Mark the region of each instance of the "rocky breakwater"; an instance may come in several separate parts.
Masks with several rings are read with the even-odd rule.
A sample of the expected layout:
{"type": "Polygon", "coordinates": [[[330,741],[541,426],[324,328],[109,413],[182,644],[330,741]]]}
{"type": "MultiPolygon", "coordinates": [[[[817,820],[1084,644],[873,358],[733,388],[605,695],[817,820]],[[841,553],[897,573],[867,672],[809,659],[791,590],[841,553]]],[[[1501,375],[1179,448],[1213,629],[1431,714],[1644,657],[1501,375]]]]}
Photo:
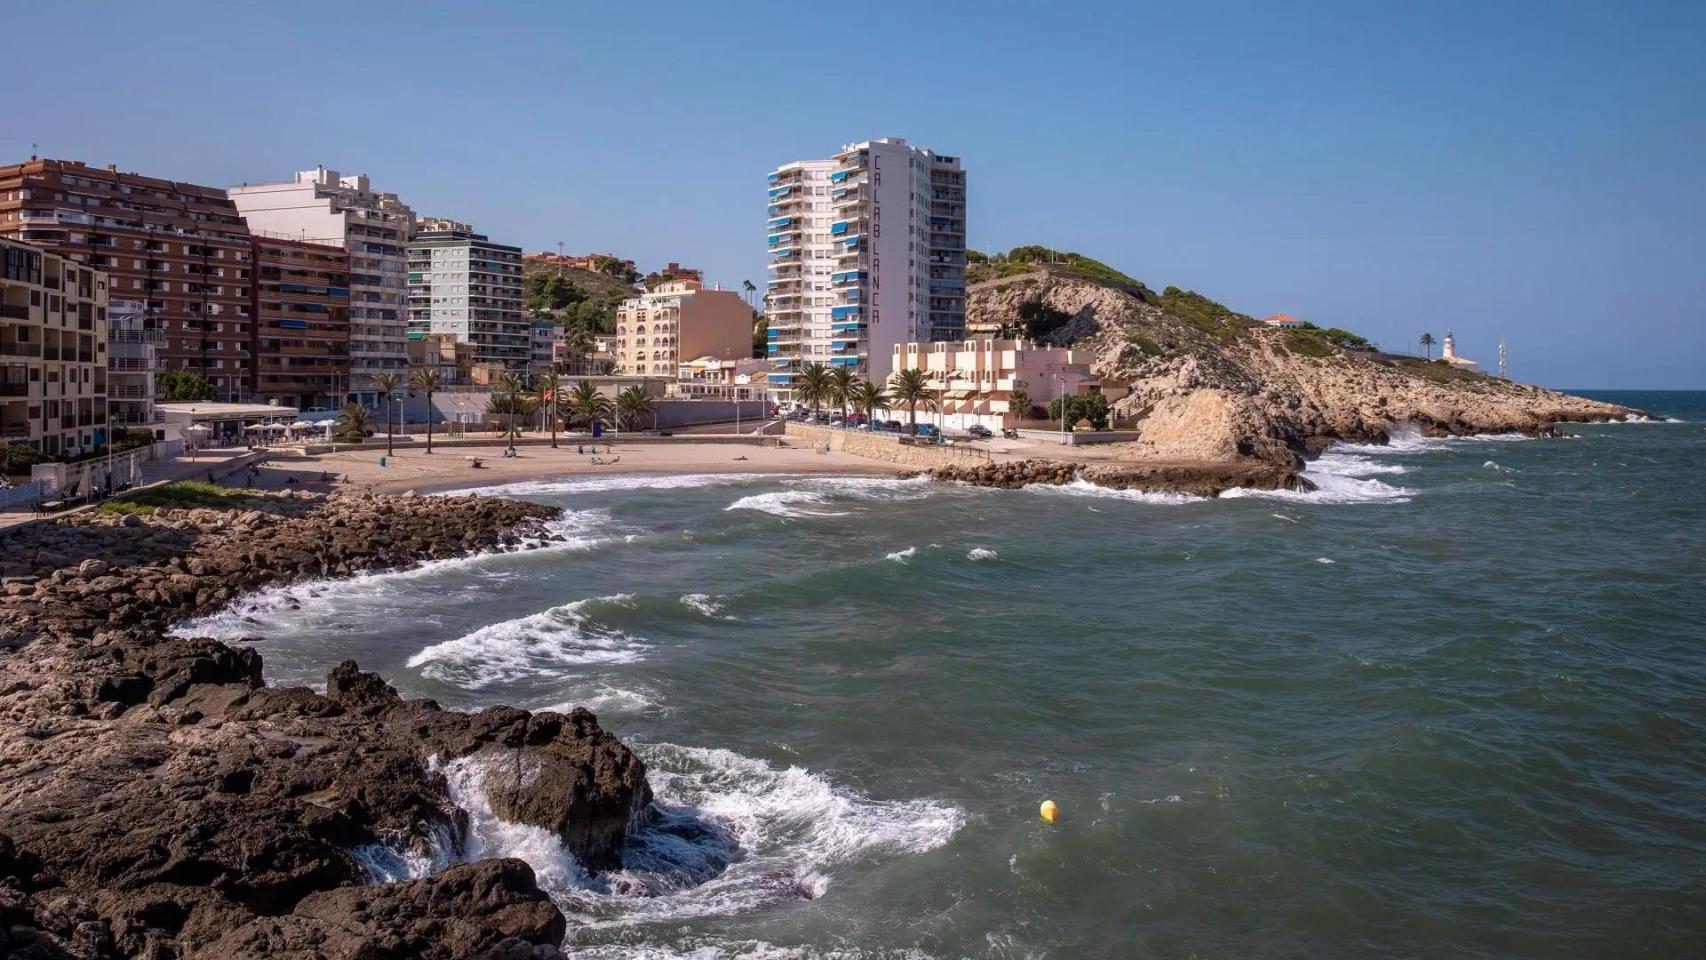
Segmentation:
{"type": "Polygon", "coordinates": [[[1062,485],[1080,480],[1115,489],[1211,497],[1233,488],[1311,491],[1315,485],[1285,464],[1261,460],[1182,462],[1138,461],[1088,464],[1037,458],[997,463],[947,466],[928,471],[927,475],[937,480],[1013,489],[1035,484],[1062,485]]]}
{"type": "Polygon", "coordinates": [[[165,628],[261,585],[303,577],[345,574],[540,542],[550,536],[544,507],[491,498],[323,497],[300,494],[244,497],[234,510],[161,510],[153,516],[92,516],[13,531],[0,547],[0,957],[362,957],[553,957],[566,921],[520,860],[460,863],[421,879],[376,886],[356,852],[454,859],[468,828],[468,816],[454,804],[437,763],[476,754],[518,775],[487,784],[493,808],[504,817],[554,830],[590,869],[617,866],[623,833],[651,801],[643,763],[583,708],[563,715],[494,707],[470,715],[400,696],[384,680],[347,661],[330,672],[326,692],[265,686],[258,652],[205,639],[168,637],[165,628]]]}

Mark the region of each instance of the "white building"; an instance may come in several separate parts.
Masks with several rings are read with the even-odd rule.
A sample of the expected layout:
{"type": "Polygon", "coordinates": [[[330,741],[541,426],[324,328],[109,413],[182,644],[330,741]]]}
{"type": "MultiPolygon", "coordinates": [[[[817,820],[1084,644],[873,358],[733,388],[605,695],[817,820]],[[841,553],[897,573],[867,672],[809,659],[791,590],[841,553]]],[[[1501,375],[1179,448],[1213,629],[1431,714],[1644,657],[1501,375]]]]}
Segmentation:
{"type": "Polygon", "coordinates": [[[1447,329],[1442,342],[1442,361],[1456,368],[1474,370],[1478,371],[1479,366],[1477,362],[1457,355],[1455,339],[1451,331],[1447,329]]]}
{"type": "Polygon", "coordinates": [[[351,259],[351,391],[358,401],[373,407],[379,401],[370,377],[378,373],[406,373],[408,316],[405,245],[414,230],[415,214],[393,194],[374,192],[366,175],[343,176],[323,166],[297,173],[293,182],[246,184],[227,190],[252,232],[348,248],[351,259]]]}
{"type": "Polygon", "coordinates": [[[555,322],[547,321],[534,321],[529,324],[530,348],[530,368],[537,373],[550,372],[553,368],[558,349],[557,345],[566,339],[563,328],[555,322]]]}
{"type": "Polygon", "coordinates": [[[533,358],[532,333],[523,309],[523,271],[520,247],[492,243],[485,235],[474,233],[467,224],[441,220],[426,220],[408,245],[408,337],[423,338],[429,333],[452,334],[460,342],[473,344],[475,363],[501,364],[507,370],[523,372],[533,358]]]}
{"type": "Polygon", "coordinates": [[[964,335],[965,259],[965,174],[957,158],[939,155],[897,139],[885,138],[847,145],[831,159],[788,163],[769,175],[767,239],[771,256],[766,301],[770,321],[769,356],[775,366],[769,378],[777,400],[792,400],[791,384],[802,366],[815,362],[856,368],[863,377],[881,384],[889,378],[896,343],[961,339],[964,335]]]}

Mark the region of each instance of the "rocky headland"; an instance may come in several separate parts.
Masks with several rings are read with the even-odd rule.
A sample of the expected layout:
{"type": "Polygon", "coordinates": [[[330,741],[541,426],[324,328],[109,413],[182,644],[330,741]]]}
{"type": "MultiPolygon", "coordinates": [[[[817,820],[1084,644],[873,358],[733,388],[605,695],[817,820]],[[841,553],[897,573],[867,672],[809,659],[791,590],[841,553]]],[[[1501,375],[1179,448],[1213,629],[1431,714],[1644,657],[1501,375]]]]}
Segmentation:
{"type": "Polygon", "coordinates": [[[381,678],[345,661],[330,672],[325,692],[265,686],[256,650],[166,633],[171,623],[216,609],[249,589],[302,578],[355,573],[538,543],[550,537],[548,508],[495,498],[325,497],[300,493],[242,497],[229,509],[161,509],[152,515],[90,515],[13,530],[0,545],[0,956],[23,958],[294,958],[555,957],[566,921],[520,860],[455,864],[427,878],[377,885],[352,851],[374,847],[423,856],[446,836],[459,844],[468,826],[436,764],[465,756],[489,757],[498,782],[487,776],[488,798],[498,816],[550,829],[591,869],[617,866],[623,834],[651,801],[644,764],[583,708],[566,715],[495,707],[469,714],[402,697],[381,678]]]}
{"type": "Polygon", "coordinates": [[[980,486],[1015,489],[1036,484],[1058,486],[1080,480],[1115,489],[1213,498],[1230,489],[1286,490],[1311,491],[1316,487],[1290,465],[1258,460],[1191,462],[1140,461],[1083,463],[1041,458],[1023,460],[941,466],[925,473],[935,480],[957,482],[980,486]]]}
{"type": "Polygon", "coordinates": [[[1129,453],[1133,461],[1204,465],[1259,461],[1296,468],[1335,442],[1383,443],[1404,430],[1435,437],[1506,433],[1549,435],[1560,422],[1596,422],[1646,417],[1641,411],[1514,382],[1439,361],[1379,351],[1352,332],[1329,329],[1277,329],[1195,293],[1170,287],[1158,294],[1137,280],[1086,257],[1022,247],[1008,257],[973,263],[965,319],[976,335],[1020,336],[1081,351],[1110,392],[1115,425],[1139,434],[1129,453]]]}

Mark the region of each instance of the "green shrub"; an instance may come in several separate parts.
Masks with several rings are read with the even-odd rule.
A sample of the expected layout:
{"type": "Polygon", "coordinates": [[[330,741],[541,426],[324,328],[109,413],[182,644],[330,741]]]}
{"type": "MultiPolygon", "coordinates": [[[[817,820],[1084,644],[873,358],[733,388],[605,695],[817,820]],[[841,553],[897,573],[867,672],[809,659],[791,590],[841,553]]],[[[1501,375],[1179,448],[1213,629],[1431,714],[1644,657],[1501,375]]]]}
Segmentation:
{"type": "Polygon", "coordinates": [[[202,481],[179,481],[160,486],[144,489],[124,498],[107,501],[100,506],[99,512],[111,515],[135,514],[151,515],[161,508],[186,509],[199,508],[230,509],[244,501],[257,498],[259,494],[247,490],[223,487],[202,481]]]}
{"type": "MultiPolygon", "coordinates": [[[[1100,392],[1086,395],[1072,395],[1064,398],[1066,405],[1066,417],[1069,427],[1081,420],[1088,420],[1096,431],[1108,429],[1110,410],[1107,399],[1100,392]]],[[[1049,420],[1058,422],[1061,418],[1061,410],[1062,398],[1057,397],[1050,401],[1047,412],[1049,420]]]]}
{"type": "Polygon", "coordinates": [[[1334,353],[1334,346],[1323,337],[1321,331],[1304,329],[1285,330],[1284,346],[1297,355],[1318,358],[1330,356],[1334,353]]]}
{"type": "Polygon", "coordinates": [[[1018,313],[1023,324],[1025,336],[1029,339],[1041,339],[1065,327],[1072,320],[1072,315],[1049,307],[1040,301],[1028,301],[1020,305],[1018,313]]]}
{"type": "Polygon", "coordinates": [[[3,473],[7,475],[27,475],[34,464],[49,462],[52,458],[34,447],[23,444],[15,444],[2,447],[4,454],[4,466],[3,473]]]}

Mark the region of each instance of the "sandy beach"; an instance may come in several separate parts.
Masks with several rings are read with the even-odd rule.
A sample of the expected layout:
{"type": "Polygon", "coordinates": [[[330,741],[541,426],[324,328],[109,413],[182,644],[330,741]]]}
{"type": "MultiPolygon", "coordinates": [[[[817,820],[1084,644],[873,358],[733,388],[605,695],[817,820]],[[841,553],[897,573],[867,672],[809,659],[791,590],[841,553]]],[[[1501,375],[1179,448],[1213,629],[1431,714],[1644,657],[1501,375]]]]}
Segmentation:
{"type": "MultiPolygon", "coordinates": [[[[556,450],[546,445],[521,445],[515,458],[503,458],[504,442],[495,441],[477,446],[438,446],[428,455],[421,443],[398,446],[394,455],[370,448],[307,456],[284,449],[272,455],[259,472],[255,485],[269,490],[298,485],[308,490],[353,489],[382,493],[418,492],[424,494],[519,481],[615,474],[761,473],[772,474],[892,475],[902,471],[895,465],[835,452],[825,453],[803,445],[773,446],[727,443],[599,443],[596,465],[588,443],[581,442],[588,452],[577,452],[577,442],[566,441],[556,450]],[[469,457],[479,457],[483,466],[474,470],[469,457]],[[324,473],[336,478],[330,485],[319,480],[324,473]]],[[[241,475],[226,480],[227,485],[242,485],[241,475]]]]}

